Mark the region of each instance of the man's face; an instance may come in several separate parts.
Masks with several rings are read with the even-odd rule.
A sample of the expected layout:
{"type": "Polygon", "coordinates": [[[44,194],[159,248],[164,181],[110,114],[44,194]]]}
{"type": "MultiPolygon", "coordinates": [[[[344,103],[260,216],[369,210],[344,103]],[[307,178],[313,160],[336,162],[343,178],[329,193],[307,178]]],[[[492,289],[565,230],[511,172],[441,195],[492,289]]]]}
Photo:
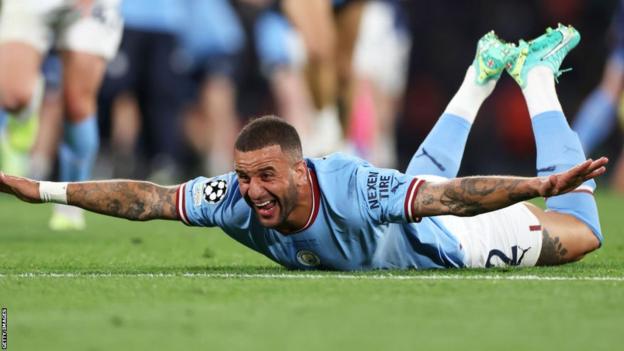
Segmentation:
{"type": "Polygon", "coordinates": [[[243,152],[236,149],[234,155],[236,172],[238,176],[240,191],[243,197],[256,213],[261,224],[266,227],[275,228],[285,225],[288,218],[297,203],[298,197],[298,185],[305,184],[306,169],[302,160],[296,161],[286,153],[282,152],[280,145],[271,145],[258,150],[243,152]]]}

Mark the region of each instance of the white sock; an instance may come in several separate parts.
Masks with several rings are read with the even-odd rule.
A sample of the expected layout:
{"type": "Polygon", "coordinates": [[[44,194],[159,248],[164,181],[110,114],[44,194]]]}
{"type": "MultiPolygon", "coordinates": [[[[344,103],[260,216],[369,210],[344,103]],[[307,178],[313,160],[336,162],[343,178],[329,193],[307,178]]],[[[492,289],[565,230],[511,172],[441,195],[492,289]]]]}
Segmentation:
{"type": "Polygon", "coordinates": [[[55,204],[54,207],[54,211],[62,214],[69,218],[76,220],[79,220],[83,218],[83,209],[81,208],[69,205],[59,204],[55,204]]]}
{"type": "Polygon", "coordinates": [[[471,65],[467,70],[464,80],[456,93],[447,106],[444,112],[458,116],[466,119],[469,123],[473,123],[480,107],[484,101],[492,92],[496,84],[497,80],[492,80],[483,85],[476,84],[476,69],[471,65]]]}
{"type": "Polygon", "coordinates": [[[530,116],[532,118],[546,111],[563,111],[556,92],[555,85],[554,76],[550,68],[543,66],[538,66],[529,70],[527,77],[527,83],[525,87],[522,91],[526,101],[530,116]]]}

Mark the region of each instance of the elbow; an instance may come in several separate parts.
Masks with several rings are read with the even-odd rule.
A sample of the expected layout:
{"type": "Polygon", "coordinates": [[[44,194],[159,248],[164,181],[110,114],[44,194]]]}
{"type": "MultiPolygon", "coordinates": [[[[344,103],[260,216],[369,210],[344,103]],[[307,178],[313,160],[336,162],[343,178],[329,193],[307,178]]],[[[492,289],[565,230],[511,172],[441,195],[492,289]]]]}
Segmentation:
{"type": "Polygon", "coordinates": [[[142,214],[137,217],[130,220],[134,221],[143,222],[148,221],[154,218],[146,214],[142,214]]]}

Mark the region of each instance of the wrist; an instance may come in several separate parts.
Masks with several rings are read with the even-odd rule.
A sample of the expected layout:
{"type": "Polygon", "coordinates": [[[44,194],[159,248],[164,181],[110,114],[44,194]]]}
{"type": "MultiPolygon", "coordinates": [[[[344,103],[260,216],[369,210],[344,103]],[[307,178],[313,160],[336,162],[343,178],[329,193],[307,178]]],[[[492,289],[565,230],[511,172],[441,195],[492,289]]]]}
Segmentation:
{"type": "Polygon", "coordinates": [[[49,202],[61,204],[67,204],[67,190],[68,182],[56,182],[40,181],[39,184],[39,195],[42,202],[49,202]]]}
{"type": "Polygon", "coordinates": [[[539,177],[534,177],[530,183],[530,188],[532,193],[534,194],[533,197],[545,197],[547,196],[546,192],[545,185],[548,181],[548,177],[543,177],[537,176],[539,177]]]}

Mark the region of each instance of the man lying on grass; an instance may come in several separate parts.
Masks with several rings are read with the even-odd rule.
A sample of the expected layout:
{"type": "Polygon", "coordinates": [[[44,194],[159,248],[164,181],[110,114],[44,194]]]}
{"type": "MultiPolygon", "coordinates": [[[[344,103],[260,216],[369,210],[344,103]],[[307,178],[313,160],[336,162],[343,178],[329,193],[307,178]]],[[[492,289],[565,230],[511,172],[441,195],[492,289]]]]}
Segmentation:
{"type": "Polygon", "coordinates": [[[171,188],[146,182],[122,180],[73,183],[38,182],[24,178],[0,175],[0,191],[12,194],[25,201],[66,203],[99,213],[134,220],[173,219],[195,226],[217,226],[234,239],[286,267],[298,269],[356,270],[395,268],[408,269],[432,268],[554,265],[578,260],[601,245],[602,240],[596,204],[593,197],[594,178],[604,173],[607,159],[586,160],[577,136],[568,126],[555,91],[554,78],[565,55],[578,43],[580,36],[573,28],[561,26],[528,43],[523,41],[517,46],[502,42],[491,32],[479,41],[475,61],[468,69],[462,85],[433,129],[415,154],[405,173],[394,170],[375,168],[363,160],[340,154],[314,159],[303,158],[299,136],[293,127],[277,117],[268,116],[254,120],[243,128],[235,143],[235,172],[208,179],[201,177],[171,188]],[[528,105],[536,141],[538,177],[525,178],[496,176],[456,178],[469,131],[481,104],[490,93],[505,68],[520,85],[528,105]],[[536,197],[547,197],[547,212],[524,201],[536,197]]]}

